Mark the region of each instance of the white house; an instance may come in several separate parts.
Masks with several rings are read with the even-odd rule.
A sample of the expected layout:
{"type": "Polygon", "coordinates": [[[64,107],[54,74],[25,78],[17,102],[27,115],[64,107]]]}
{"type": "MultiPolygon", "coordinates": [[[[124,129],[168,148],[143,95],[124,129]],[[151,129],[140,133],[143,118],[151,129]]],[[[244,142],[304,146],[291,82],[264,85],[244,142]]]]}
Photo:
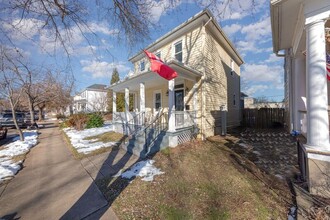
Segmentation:
{"type": "Polygon", "coordinates": [[[271,0],[271,19],[274,53],[285,58],[285,94],[286,106],[288,114],[287,122],[290,126],[290,130],[300,131],[307,139],[299,138],[299,163],[303,177],[306,179],[311,193],[321,195],[330,198],[330,155],[329,132],[329,94],[330,85],[327,79],[326,64],[326,53],[330,53],[330,38],[326,38],[326,33],[330,25],[330,0],[271,0]]]}
{"type": "Polygon", "coordinates": [[[190,140],[195,136],[203,139],[209,136],[220,133],[221,129],[227,126],[236,126],[240,124],[240,67],[243,63],[242,58],[212,15],[209,10],[204,10],[177,27],[154,42],[145,49],[157,56],[178,73],[176,78],[168,81],[150,70],[150,63],[145,54],[141,51],[129,59],[134,64],[134,74],[126,79],[109,87],[113,92],[113,120],[125,125],[130,125],[130,131],[124,131],[134,135],[137,144],[131,146],[131,150],[137,154],[154,152],[160,148],[169,146],[173,147],[179,144],[190,140]],[[116,93],[125,93],[125,112],[116,112],[116,93]],[[134,112],[129,112],[129,94],[134,94],[134,112]],[[135,130],[141,130],[138,134],[135,130]]]}
{"type": "Polygon", "coordinates": [[[85,89],[81,92],[74,96],[73,105],[73,113],[86,112],[103,112],[107,111],[107,92],[106,85],[100,84],[93,84],[85,89]]]}

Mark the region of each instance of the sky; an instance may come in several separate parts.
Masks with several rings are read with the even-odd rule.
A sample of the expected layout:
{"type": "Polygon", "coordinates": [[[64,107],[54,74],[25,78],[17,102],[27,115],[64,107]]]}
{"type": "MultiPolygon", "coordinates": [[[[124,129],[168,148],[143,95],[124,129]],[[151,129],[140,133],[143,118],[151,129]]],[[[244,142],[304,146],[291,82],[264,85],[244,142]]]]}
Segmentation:
{"type": "MultiPolygon", "coordinates": [[[[118,31],[111,29],[107,22],[96,18],[88,20],[89,29],[80,30],[74,26],[67,41],[71,43],[67,49],[70,55],[69,69],[75,74],[75,91],[78,92],[95,83],[109,84],[113,68],[117,68],[121,78],[132,73],[133,65],[127,60],[136,53],[202,10],[204,6],[197,6],[193,0],[177,0],[175,5],[171,7],[164,7],[169,0],[164,0],[159,2],[155,1],[154,7],[151,9],[152,19],[159,27],[152,31],[150,38],[134,48],[128,48],[123,41],[118,40],[118,31]],[[87,37],[96,33],[95,38],[87,42],[83,34],[87,37]]],[[[241,67],[241,91],[251,97],[258,98],[266,98],[270,101],[282,101],[284,93],[283,59],[273,54],[269,4],[269,0],[232,0],[228,6],[219,4],[215,7],[210,8],[216,19],[244,60],[244,64],[241,67]]],[[[10,33],[12,37],[23,52],[35,62],[41,63],[56,67],[67,64],[68,58],[63,55],[63,51],[57,49],[59,44],[49,39],[49,32],[41,32],[37,29],[43,24],[39,21],[26,18],[22,20],[14,15],[11,22],[20,28],[21,34],[10,33]],[[58,50],[55,56],[50,56],[54,50],[58,50]],[[26,39],[33,39],[32,43],[26,39]]],[[[4,26],[9,30],[11,28],[4,26]]]]}

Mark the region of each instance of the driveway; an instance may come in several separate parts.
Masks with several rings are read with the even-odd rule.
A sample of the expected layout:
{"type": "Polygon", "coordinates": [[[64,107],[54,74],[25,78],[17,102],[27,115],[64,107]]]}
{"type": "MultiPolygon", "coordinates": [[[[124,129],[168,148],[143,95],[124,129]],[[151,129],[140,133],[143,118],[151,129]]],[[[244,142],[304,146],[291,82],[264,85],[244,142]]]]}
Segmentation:
{"type": "Polygon", "coordinates": [[[40,130],[41,134],[38,139],[40,143],[30,151],[26,158],[23,169],[7,185],[0,187],[0,218],[7,219],[82,219],[98,211],[106,208],[107,212],[103,211],[103,218],[112,219],[116,218],[115,214],[107,206],[107,202],[102,194],[98,189],[90,176],[84,169],[79,160],[74,159],[64,141],[61,133],[55,124],[50,123],[40,130]]]}

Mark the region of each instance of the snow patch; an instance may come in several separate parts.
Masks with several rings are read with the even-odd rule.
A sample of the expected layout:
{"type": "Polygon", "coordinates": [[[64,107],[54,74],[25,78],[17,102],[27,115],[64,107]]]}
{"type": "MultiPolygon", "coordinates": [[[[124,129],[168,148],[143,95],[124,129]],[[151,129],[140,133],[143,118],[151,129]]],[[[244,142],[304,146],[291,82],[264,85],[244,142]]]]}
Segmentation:
{"type": "Polygon", "coordinates": [[[21,168],[22,161],[14,162],[11,158],[25,153],[29,151],[30,149],[31,148],[37,144],[37,138],[38,136],[37,131],[28,131],[23,133],[25,141],[21,141],[20,142],[19,137],[14,138],[13,140],[14,142],[8,144],[3,147],[0,151],[0,182],[1,182],[6,179],[13,177],[21,168]]]}
{"type": "Polygon", "coordinates": [[[102,134],[106,132],[114,131],[113,130],[113,126],[111,125],[106,125],[106,126],[99,128],[95,128],[85,129],[81,131],[76,130],[72,128],[66,128],[62,130],[67,134],[70,139],[72,146],[80,153],[86,154],[98,149],[103,148],[109,147],[113,146],[117,144],[117,142],[109,142],[105,143],[101,142],[97,142],[95,139],[89,140],[84,140],[85,138],[102,134]]]}
{"type": "MultiPolygon", "coordinates": [[[[121,174],[122,179],[123,178],[130,179],[136,176],[143,177],[142,180],[145,181],[153,181],[154,176],[164,174],[160,169],[157,168],[152,164],[156,161],[152,160],[144,160],[146,161],[141,161],[137,163],[129,170],[121,174]]],[[[114,175],[116,176],[120,175],[118,174],[114,175]]]]}

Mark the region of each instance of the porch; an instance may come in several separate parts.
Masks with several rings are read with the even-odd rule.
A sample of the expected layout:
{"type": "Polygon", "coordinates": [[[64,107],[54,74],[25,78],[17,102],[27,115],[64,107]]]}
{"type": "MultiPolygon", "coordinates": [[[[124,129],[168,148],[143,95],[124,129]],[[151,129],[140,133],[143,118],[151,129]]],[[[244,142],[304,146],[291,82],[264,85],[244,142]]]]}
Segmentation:
{"type": "Polygon", "coordinates": [[[198,81],[202,75],[201,73],[175,61],[170,61],[169,65],[178,72],[178,77],[169,81],[162,78],[156,73],[146,70],[147,71],[137,73],[123,81],[109,87],[113,92],[113,121],[116,131],[125,134],[130,137],[130,140],[124,148],[140,156],[143,154],[149,154],[162,148],[168,147],[173,147],[190,140],[195,136],[197,132],[198,122],[197,118],[199,114],[197,103],[198,95],[198,81]],[[125,101],[125,110],[121,112],[117,112],[117,106],[116,101],[118,93],[124,93],[125,101]],[[130,95],[133,95],[133,107],[130,108],[130,95]]]}

